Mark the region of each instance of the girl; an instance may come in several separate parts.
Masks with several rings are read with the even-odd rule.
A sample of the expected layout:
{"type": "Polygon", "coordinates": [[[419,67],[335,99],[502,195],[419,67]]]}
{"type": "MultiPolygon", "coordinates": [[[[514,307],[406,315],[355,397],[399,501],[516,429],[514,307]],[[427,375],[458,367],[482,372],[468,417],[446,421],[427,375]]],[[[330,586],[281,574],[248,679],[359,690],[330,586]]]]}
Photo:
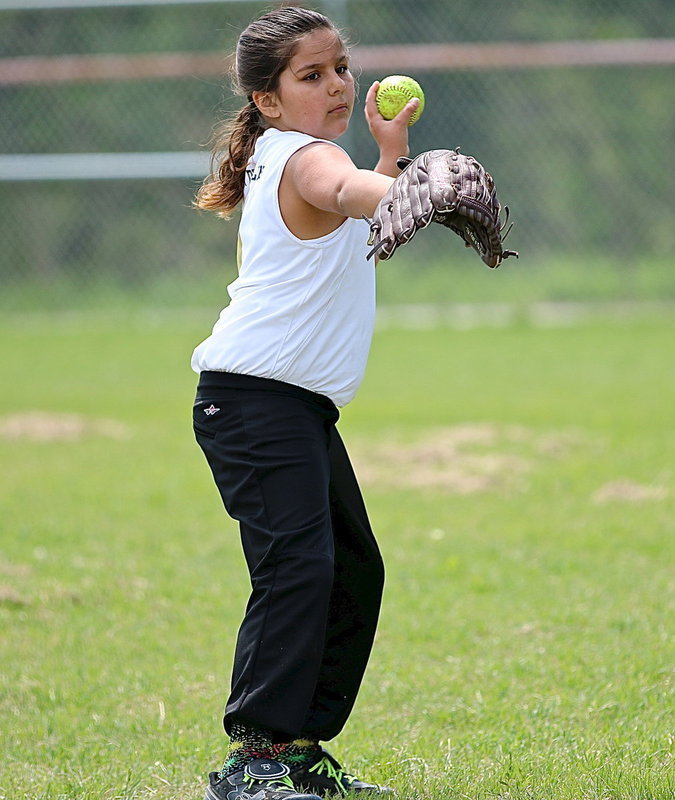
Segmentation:
{"type": "Polygon", "coordinates": [[[211,773],[206,800],[312,800],[328,794],[389,791],[351,776],[319,744],[341,732],[355,701],[375,634],[384,577],[381,558],[346,450],[337,431],[338,409],[354,397],[364,372],[375,319],[375,268],[367,259],[369,230],[362,216],[370,216],[397,174],[396,158],[408,153],[407,125],[419,102],[414,99],[394,120],[385,121],[376,110],[374,83],[366,98],[366,118],[381,155],[374,171],[358,169],[334,140],[346,132],[356,99],[347,46],[333,23],[319,13],[295,6],[272,10],[249,25],[238,40],[235,64],[237,88],[248,102],[214,142],[214,172],[199,190],[195,205],[226,217],[243,201],[239,233],[239,276],[228,289],[231,299],[208,338],[195,349],[191,365],[200,375],[194,411],[194,428],[228,513],[238,521],[252,589],[236,644],[231,689],[223,722],[231,743],[221,771],[211,773]]]}

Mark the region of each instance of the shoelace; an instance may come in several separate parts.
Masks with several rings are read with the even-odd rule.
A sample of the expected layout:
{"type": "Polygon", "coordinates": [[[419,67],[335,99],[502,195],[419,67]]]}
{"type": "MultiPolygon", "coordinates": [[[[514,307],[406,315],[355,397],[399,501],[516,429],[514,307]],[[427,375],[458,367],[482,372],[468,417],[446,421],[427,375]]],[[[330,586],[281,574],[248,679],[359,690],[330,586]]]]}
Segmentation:
{"type": "Polygon", "coordinates": [[[244,781],[250,789],[255,783],[263,783],[270,786],[281,786],[292,789],[295,788],[291,779],[287,774],[285,777],[276,778],[272,778],[268,780],[263,780],[257,779],[247,776],[244,777],[244,781]]]}
{"type": "Polygon", "coordinates": [[[347,794],[349,790],[349,785],[358,779],[355,776],[345,773],[343,769],[337,769],[329,759],[324,757],[308,770],[311,772],[316,772],[319,776],[325,773],[328,778],[334,780],[339,790],[343,794],[347,794]]]}

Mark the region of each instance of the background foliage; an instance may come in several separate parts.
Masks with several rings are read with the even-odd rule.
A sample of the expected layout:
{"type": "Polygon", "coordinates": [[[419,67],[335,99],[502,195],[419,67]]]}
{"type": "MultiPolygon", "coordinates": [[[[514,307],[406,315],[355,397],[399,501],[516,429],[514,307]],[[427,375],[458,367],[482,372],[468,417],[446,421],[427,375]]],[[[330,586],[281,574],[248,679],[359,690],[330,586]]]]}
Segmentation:
{"type": "MultiPolygon", "coordinates": [[[[487,163],[516,222],[511,244],[522,251],[529,269],[562,257],[606,255],[625,272],[660,269],[657,258],[672,258],[675,248],[672,209],[675,198],[675,106],[672,102],[673,64],[660,66],[592,66],[415,72],[429,99],[423,120],[411,131],[412,151],[458,145],[487,163]]],[[[16,290],[28,280],[52,293],[66,275],[81,289],[121,287],[155,287],[171,278],[181,283],[180,299],[200,301],[198,285],[220,284],[232,273],[236,227],[190,209],[196,179],[0,182],[0,235],[3,241],[2,282],[16,290]]],[[[223,77],[6,85],[0,96],[0,135],[4,154],[178,152],[202,150],[216,119],[241,105],[223,77]]],[[[421,0],[414,10],[403,0],[335,1],[317,5],[338,20],[356,46],[408,43],[545,42],[663,38],[675,31],[675,6],[663,0],[576,0],[563,4],[540,0],[512,3],[489,0],[480,3],[421,0]]],[[[256,1],[216,4],[0,12],[3,56],[15,58],[77,54],[213,52],[231,53],[239,31],[266,6],[256,1]]],[[[433,230],[398,256],[397,271],[461,267],[468,255],[442,231],[433,230]]],[[[359,109],[344,143],[359,166],[372,166],[377,154],[359,109]]],[[[675,291],[667,276],[656,282],[660,297],[675,291]]],[[[360,77],[363,93],[372,80],[383,75],[365,71],[360,77]]]]}

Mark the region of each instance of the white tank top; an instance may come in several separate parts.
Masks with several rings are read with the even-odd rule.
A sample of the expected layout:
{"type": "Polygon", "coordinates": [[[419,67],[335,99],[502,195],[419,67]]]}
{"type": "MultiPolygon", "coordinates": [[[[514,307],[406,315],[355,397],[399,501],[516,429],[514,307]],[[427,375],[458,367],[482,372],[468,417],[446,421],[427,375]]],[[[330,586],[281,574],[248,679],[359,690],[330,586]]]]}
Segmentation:
{"type": "Polygon", "coordinates": [[[210,336],[194,350],[191,364],[194,371],[225,371],[275,379],[300,386],[328,397],[338,406],[344,406],[355,396],[365,370],[375,320],[375,260],[367,261],[369,229],[366,221],[349,218],[334,232],[316,239],[301,240],[288,229],[281,216],[278,191],[285,165],[293,153],[314,141],[325,141],[297,132],[283,132],[270,128],[258,140],[248,168],[239,233],[241,249],[239,277],[227,287],[231,300],[218,319],[210,336]]]}

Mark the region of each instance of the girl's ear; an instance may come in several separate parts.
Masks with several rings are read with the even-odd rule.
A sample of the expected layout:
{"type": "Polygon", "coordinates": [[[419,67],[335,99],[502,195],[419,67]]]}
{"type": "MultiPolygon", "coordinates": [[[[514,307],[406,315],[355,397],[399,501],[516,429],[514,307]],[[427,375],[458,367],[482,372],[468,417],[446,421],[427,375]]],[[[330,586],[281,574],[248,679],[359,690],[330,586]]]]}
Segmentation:
{"type": "Polygon", "coordinates": [[[253,92],[252,97],[255,104],[263,116],[270,119],[275,119],[279,117],[281,113],[277,96],[275,92],[253,92]]]}

